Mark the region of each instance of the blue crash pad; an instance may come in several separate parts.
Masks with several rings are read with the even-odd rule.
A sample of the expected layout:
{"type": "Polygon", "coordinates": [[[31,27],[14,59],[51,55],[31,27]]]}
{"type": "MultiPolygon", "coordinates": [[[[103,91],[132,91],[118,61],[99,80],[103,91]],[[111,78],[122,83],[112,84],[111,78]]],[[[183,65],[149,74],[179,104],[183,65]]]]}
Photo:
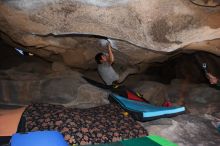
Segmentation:
{"type": "Polygon", "coordinates": [[[35,132],[30,132],[22,134],[21,133],[17,133],[12,136],[11,142],[11,146],[68,146],[67,142],[64,140],[63,135],[56,131],[37,131],[35,132]]]}

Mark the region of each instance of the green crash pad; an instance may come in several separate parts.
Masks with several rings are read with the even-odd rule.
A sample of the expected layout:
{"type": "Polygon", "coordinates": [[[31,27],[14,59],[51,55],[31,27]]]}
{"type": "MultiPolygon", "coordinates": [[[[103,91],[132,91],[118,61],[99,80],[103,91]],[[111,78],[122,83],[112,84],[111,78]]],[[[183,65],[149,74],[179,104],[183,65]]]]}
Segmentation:
{"type": "Polygon", "coordinates": [[[107,144],[90,145],[86,145],[89,146],[178,146],[178,145],[166,139],[156,135],[150,135],[150,136],[138,138],[131,139],[125,140],[119,142],[115,142],[107,144]]]}
{"type": "Polygon", "coordinates": [[[153,141],[157,143],[161,146],[178,146],[178,145],[166,139],[156,135],[149,135],[147,138],[152,140],[153,141]]]}
{"type": "Polygon", "coordinates": [[[124,145],[122,146],[162,146],[160,145],[147,137],[141,137],[143,138],[139,138],[131,139],[122,141],[120,142],[124,145]]]}

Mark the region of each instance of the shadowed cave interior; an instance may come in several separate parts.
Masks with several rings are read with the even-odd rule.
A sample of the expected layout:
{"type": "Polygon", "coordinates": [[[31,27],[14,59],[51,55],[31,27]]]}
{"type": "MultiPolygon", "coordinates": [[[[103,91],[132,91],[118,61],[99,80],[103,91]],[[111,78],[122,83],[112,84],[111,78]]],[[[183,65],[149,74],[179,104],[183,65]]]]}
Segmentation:
{"type": "MultiPolygon", "coordinates": [[[[158,145],[160,140],[153,141],[151,136],[156,136],[167,139],[170,145],[189,146],[201,145],[208,146],[217,146],[220,142],[220,46],[220,0],[214,0],[127,0],[114,1],[98,0],[43,0],[35,1],[19,0],[21,1],[12,0],[8,1],[0,1],[0,141],[0,145],[9,146],[9,141],[14,142],[13,137],[26,132],[33,133],[51,131],[56,131],[64,145],[94,145],[101,146],[105,144],[117,144],[125,146],[136,141],[158,145]],[[109,86],[106,81],[103,77],[99,69],[107,64],[108,70],[104,73],[113,76],[113,72],[120,77],[109,86]],[[111,54],[111,50],[114,57],[107,56],[107,62],[99,64],[95,62],[95,57],[99,52],[111,54]],[[122,74],[129,74],[120,84],[118,83],[122,74]]],[[[47,138],[43,137],[40,142],[47,138]]]]}

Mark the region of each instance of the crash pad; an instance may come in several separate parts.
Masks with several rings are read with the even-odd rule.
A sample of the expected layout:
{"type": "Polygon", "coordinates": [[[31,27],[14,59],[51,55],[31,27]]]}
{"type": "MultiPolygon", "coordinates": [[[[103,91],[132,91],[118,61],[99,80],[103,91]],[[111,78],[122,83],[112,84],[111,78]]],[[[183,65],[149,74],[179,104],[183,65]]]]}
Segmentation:
{"type": "Polygon", "coordinates": [[[142,121],[146,121],[156,119],[162,117],[168,117],[175,116],[184,112],[185,111],[185,107],[177,106],[173,107],[169,107],[157,106],[143,102],[138,101],[130,100],[126,98],[113,93],[109,95],[114,101],[121,105],[121,107],[128,111],[136,120],[142,121]]]}
{"type": "Polygon", "coordinates": [[[11,146],[68,146],[68,145],[61,134],[59,132],[55,131],[37,131],[35,132],[21,133],[17,133],[12,136],[11,141],[11,146]]]}
{"type": "Polygon", "coordinates": [[[89,146],[176,146],[178,145],[162,137],[155,135],[149,135],[151,136],[136,138],[125,140],[118,142],[109,143],[105,144],[91,145],[86,145],[89,146]]]}

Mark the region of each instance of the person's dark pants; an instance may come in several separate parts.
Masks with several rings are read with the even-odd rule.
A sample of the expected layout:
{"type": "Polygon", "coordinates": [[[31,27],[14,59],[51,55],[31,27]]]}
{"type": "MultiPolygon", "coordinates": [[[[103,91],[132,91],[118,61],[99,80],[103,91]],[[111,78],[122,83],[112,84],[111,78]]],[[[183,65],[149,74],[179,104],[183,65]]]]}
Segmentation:
{"type": "Polygon", "coordinates": [[[0,136],[0,146],[5,146],[9,144],[11,137],[12,136],[0,136]]]}
{"type": "Polygon", "coordinates": [[[138,93],[132,89],[129,88],[123,85],[113,85],[109,86],[109,88],[113,93],[118,94],[118,95],[123,97],[128,98],[128,92],[132,93],[132,94],[137,96],[138,97],[142,99],[142,101],[147,102],[145,103],[150,103],[150,102],[144,99],[143,96],[144,95],[142,95],[139,93],[138,93]]]}
{"type": "Polygon", "coordinates": [[[114,93],[115,93],[123,97],[127,97],[127,94],[128,88],[123,85],[115,86],[117,85],[112,85],[110,90],[114,93]]]}

